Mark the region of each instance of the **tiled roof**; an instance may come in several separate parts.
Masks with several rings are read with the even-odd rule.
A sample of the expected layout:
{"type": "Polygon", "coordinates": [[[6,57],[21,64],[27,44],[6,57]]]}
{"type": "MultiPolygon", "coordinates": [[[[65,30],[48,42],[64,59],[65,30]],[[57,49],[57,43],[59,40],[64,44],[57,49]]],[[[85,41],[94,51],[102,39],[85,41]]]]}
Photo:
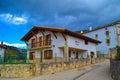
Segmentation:
{"type": "Polygon", "coordinates": [[[120,24],[120,20],[119,22],[114,22],[110,24],[103,26],[98,27],[91,30],[82,31],[84,32],[82,33],[80,34],[85,34],[91,32],[101,29],[114,26],[114,25],[119,24],[120,24]]]}
{"type": "Polygon", "coordinates": [[[89,37],[84,36],[75,32],[73,32],[69,30],[62,28],[54,28],[42,26],[35,26],[20,40],[24,41],[28,41],[29,39],[40,31],[45,31],[46,30],[54,32],[58,32],[68,35],[79,38],[85,40],[95,43],[102,43],[100,41],[93,39],[89,37]]]}

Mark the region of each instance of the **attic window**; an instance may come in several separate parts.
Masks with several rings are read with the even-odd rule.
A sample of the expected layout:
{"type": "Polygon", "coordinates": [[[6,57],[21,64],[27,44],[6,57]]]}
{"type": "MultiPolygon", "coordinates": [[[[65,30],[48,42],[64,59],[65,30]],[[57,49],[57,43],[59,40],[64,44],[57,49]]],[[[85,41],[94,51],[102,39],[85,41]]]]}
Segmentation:
{"type": "Polygon", "coordinates": [[[98,40],[98,34],[95,34],[95,39],[98,40]]]}
{"type": "Polygon", "coordinates": [[[110,39],[106,39],[106,42],[107,46],[110,46],[110,39]]]}
{"type": "Polygon", "coordinates": [[[109,35],[109,31],[107,29],[105,33],[107,36],[109,35]]]}
{"type": "Polygon", "coordinates": [[[87,44],[88,46],[88,41],[87,40],[84,41],[86,46],[87,44]]]}
{"type": "Polygon", "coordinates": [[[107,30],[107,27],[104,29],[107,30]]]}

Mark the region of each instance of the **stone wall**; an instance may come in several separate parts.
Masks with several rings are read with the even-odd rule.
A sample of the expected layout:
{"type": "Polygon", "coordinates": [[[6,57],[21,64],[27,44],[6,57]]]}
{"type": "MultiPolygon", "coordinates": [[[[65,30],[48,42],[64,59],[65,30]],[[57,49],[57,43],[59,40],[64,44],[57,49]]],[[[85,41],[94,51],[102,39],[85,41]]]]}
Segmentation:
{"type": "Polygon", "coordinates": [[[120,80],[120,60],[118,60],[110,59],[110,68],[111,76],[113,80],[120,80]]]}
{"type": "Polygon", "coordinates": [[[32,75],[32,68],[31,70],[32,66],[31,64],[0,64],[0,77],[28,77],[32,75]]]}
{"type": "MultiPolygon", "coordinates": [[[[35,63],[29,64],[1,64],[0,67],[0,77],[23,77],[38,76],[48,74],[53,74],[57,72],[66,71],[64,70],[78,69],[82,69],[86,66],[92,65],[91,64],[90,60],[77,60],[79,61],[64,62],[59,62],[55,63],[57,62],[51,63],[46,63],[40,64],[39,61],[32,61],[35,63]]],[[[91,62],[93,62],[93,64],[98,63],[104,61],[104,59],[95,59],[91,62]]]]}
{"type": "MultiPolygon", "coordinates": [[[[55,63],[50,63],[46,64],[48,63],[43,64],[42,63],[40,69],[41,67],[40,72],[41,75],[50,74],[54,74],[54,73],[68,70],[75,69],[82,69],[86,66],[90,66],[91,64],[90,60],[88,61],[82,60],[78,60],[80,61],[66,62],[61,63],[63,62],[55,63]]],[[[103,59],[94,59],[92,62],[92,64],[99,63],[99,62],[103,62],[105,60],[103,59]]],[[[37,75],[38,75],[38,74],[37,73],[37,75]]]]}

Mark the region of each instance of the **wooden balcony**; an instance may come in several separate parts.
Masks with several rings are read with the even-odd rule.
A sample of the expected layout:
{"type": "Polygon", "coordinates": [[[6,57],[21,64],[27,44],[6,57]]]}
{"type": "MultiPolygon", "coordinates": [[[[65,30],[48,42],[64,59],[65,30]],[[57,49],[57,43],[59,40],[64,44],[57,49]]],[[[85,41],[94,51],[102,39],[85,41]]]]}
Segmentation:
{"type": "Polygon", "coordinates": [[[39,49],[40,50],[41,49],[48,48],[52,47],[51,43],[53,42],[50,40],[43,40],[45,41],[35,42],[28,45],[28,49],[33,50],[39,49]]]}

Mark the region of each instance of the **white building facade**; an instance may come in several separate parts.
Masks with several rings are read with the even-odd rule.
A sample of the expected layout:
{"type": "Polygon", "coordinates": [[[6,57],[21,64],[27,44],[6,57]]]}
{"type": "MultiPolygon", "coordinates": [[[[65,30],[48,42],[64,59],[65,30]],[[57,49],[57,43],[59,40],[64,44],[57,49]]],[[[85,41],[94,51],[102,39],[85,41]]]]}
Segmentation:
{"type": "Polygon", "coordinates": [[[1,42],[0,47],[0,62],[4,62],[4,58],[5,48],[3,45],[3,42],[1,42]]]}
{"type": "Polygon", "coordinates": [[[102,54],[106,54],[110,53],[111,49],[115,49],[118,44],[120,47],[120,22],[116,22],[103,26],[90,30],[86,31],[82,33],[84,35],[92,38],[98,40],[102,42],[101,44],[97,46],[97,51],[102,54]]]}
{"type": "Polygon", "coordinates": [[[65,61],[76,60],[84,58],[87,58],[88,55],[92,56],[90,58],[96,57],[96,48],[99,43],[101,43],[100,41],[84,36],[68,30],[61,28],[57,28],[41,27],[36,26],[32,28],[21,40],[26,42],[28,48],[27,53],[28,60],[29,59],[31,60],[35,59],[41,62],[54,62],[65,61]]]}

